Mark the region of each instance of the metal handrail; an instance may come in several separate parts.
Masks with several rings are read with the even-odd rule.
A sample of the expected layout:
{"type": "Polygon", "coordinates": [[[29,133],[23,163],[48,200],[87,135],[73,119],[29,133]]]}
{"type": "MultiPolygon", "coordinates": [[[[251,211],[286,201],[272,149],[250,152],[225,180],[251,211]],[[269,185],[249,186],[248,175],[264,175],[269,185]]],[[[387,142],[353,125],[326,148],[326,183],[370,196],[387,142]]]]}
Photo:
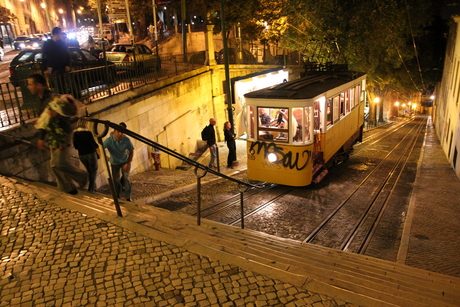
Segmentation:
{"type": "Polygon", "coordinates": [[[195,167],[204,171],[211,173],[220,177],[234,182],[245,186],[251,188],[261,188],[260,186],[254,185],[231,177],[214,170],[183,155],[147,138],[110,121],[105,120],[85,118],[86,120],[91,122],[96,123],[93,131],[97,134],[97,124],[102,124],[107,127],[107,126],[112,128],[125,134],[145,144],[153,147],[163,152],[195,167]]]}

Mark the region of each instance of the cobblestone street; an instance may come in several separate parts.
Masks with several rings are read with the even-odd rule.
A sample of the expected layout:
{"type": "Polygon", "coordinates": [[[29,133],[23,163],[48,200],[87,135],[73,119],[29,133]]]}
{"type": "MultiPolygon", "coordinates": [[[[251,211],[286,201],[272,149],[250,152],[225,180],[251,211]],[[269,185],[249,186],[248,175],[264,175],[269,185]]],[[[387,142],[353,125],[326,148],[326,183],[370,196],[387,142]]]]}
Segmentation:
{"type": "Polygon", "coordinates": [[[0,295],[1,299],[0,306],[205,306],[312,306],[316,307],[352,305],[301,289],[286,283],[210,259],[166,243],[157,241],[94,217],[66,209],[26,193],[2,185],[0,207],[2,224],[1,233],[0,295]]]}

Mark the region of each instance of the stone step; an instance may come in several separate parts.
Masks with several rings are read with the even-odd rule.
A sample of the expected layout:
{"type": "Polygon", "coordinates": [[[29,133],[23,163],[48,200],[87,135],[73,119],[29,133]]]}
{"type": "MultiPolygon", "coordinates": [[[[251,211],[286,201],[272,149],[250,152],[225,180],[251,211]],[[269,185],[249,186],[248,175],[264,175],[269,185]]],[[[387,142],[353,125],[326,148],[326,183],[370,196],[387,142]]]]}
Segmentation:
{"type": "Polygon", "coordinates": [[[130,227],[134,229],[147,229],[150,236],[217,260],[225,261],[249,270],[288,282],[300,287],[362,306],[457,306],[460,299],[460,279],[426,271],[391,262],[323,247],[280,238],[250,230],[243,230],[204,219],[201,226],[196,226],[196,218],[185,214],[133,203],[121,202],[124,218],[117,218],[113,200],[102,195],[81,192],[77,195],[70,195],[60,192],[54,187],[45,184],[25,182],[31,194],[38,192],[49,200],[64,201],[68,208],[75,206],[75,210],[87,209],[104,218],[122,227],[130,227]]]}
{"type": "Polygon", "coordinates": [[[418,281],[405,274],[400,274],[395,278],[389,277],[386,273],[382,274],[369,273],[363,270],[352,270],[355,268],[342,268],[339,263],[335,262],[319,261],[312,257],[306,257],[294,256],[287,253],[276,251],[263,244],[250,244],[246,241],[239,241],[230,239],[226,237],[216,236],[200,229],[187,228],[187,234],[196,237],[201,238],[201,245],[205,242],[208,245],[226,252],[232,248],[234,254],[245,253],[247,258],[263,263],[273,265],[280,269],[292,270],[296,272],[304,270],[309,273],[307,276],[326,282],[333,280],[348,283],[351,279],[357,287],[362,287],[376,289],[384,293],[403,292],[400,296],[406,297],[411,294],[417,303],[424,303],[434,307],[433,303],[439,304],[438,298],[442,298],[449,303],[454,304],[460,301],[460,297],[458,293],[459,288],[451,289],[444,287],[437,289],[436,285],[431,282],[418,281]]]}
{"type": "MultiPolygon", "coordinates": [[[[290,255],[298,257],[311,257],[321,263],[326,261],[331,262],[337,267],[342,266],[348,270],[364,270],[377,275],[381,274],[390,277],[399,278],[401,274],[405,274],[410,273],[410,278],[412,278],[413,282],[418,283],[424,280],[432,286],[434,282],[448,288],[453,282],[454,277],[448,279],[448,276],[414,268],[392,262],[361,255],[353,254],[349,256],[340,251],[311,244],[306,244],[294,241],[292,242],[280,240],[273,240],[264,236],[264,234],[256,233],[250,236],[245,229],[246,235],[243,239],[239,233],[240,229],[232,231],[222,230],[219,233],[216,227],[213,232],[215,236],[231,238],[235,240],[241,240],[247,243],[260,244],[267,246],[271,249],[290,255]]],[[[460,283],[460,279],[456,279],[456,283],[460,283]]]]}

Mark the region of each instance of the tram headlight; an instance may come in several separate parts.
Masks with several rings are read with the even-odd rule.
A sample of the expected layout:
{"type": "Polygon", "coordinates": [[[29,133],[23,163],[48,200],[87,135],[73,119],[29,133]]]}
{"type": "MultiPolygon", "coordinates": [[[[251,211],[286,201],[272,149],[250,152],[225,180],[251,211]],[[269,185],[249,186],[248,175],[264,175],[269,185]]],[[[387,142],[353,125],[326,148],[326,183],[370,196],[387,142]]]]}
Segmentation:
{"type": "Polygon", "coordinates": [[[277,161],[277,157],[275,153],[269,153],[267,157],[269,162],[275,162],[277,161]]]}

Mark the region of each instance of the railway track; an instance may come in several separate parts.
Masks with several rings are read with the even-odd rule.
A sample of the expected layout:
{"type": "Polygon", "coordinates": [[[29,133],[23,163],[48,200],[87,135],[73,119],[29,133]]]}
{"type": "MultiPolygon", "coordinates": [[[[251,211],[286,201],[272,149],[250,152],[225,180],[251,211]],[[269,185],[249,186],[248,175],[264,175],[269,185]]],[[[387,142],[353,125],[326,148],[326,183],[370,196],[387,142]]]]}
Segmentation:
{"type": "MultiPolygon", "coordinates": [[[[269,184],[264,188],[260,190],[252,190],[250,194],[245,193],[244,198],[244,219],[261,211],[271,205],[275,202],[295,189],[296,188],[273,184],[269,184]]],[[[228,199],[203,210],[202,211],[202,217],[230,225],[235,225],[241,222],[241,207],[239,195],[235,195],[228,199]]]]}
{"type": "Polygon", "coordinates": [[[390,203],[390,199],[397,185],[412,152],[425,125],[425,120],[419,120],[399,142],[374,168],[358,185],[341,204],[340,204],[302,241],[358,253],[365,253],[368,246],[382,219],[384,213],[390,203]],[[345,226],[343,220],[352,221],[345,226]]]}

